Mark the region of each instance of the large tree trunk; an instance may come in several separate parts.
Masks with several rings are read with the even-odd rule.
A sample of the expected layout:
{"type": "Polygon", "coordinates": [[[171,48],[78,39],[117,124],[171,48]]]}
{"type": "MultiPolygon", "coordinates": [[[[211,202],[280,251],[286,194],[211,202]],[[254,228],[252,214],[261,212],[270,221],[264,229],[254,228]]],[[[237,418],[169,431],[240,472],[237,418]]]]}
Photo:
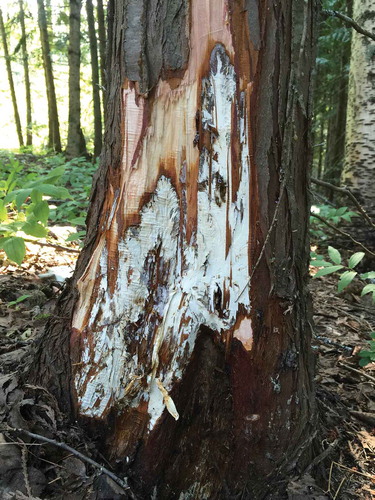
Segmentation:
{"type": "Polygon", "coordinates": [[[81,55],[80,46],[80,24],[81,0],[70,0],[69,31],[69,49],[68,53],[69,69],[69,117],[67,146],[66,151],[66,155],[69,159],[87,154],[85,140],[81,127],[80,78],[80,59],[81,55]]]}
{"type": "Polygon", "coordinates": [[[308,302],[305,287],[308,259],[307,243],[310,86],[313,51],[314,1],[272,1],[176,0],[158,2],[113,0],[109,4],[109,71],[108,120],[102,161],[92,198],[85,248],[80,257],[71,288],[66,290],[39,351],[38,380],[48,384],[66,409],[99,435],[104,452],[121,466],[141,498],[229,498],[239,493],[244,498],[261,498],[298,465],[302,470],[309,454],[314,421],[313,362],[311,353],[308,302]]]}
{"type": "Polygon", "coordinates": [[[22,128],[19,114],[17,101],[14,84],[10,58],[8,46],[7,37],[3,16],[1,8],[0,9],[0,29],[3,48],[6,65],[8,80],[11,93],[12,104],[13,106],[14,116],[19,145],[22,146],[24,145],[23,139],[22,128]]]}
{"type": "Polygon", "coordinates": [[[94,156],[97,157],[100,155],[102,147],[102,123],[100,99],[100,89],[99,70],[98,53],[94,11],[92,0],[86,0],[86,5],[88,28],[90,47],[90,53],[92,76],[92,90],[93,100],[94,122],[94,156]]]}
{"type": "Polygon", "coordinates": [[[19,0],[20,14],[19,18],[20,20],[22,39],[22,44],[21,42],[23,60],[24,72],[25,85],[26,103],[26,121],[27,125],[26,134],[26,145],[31,147],[32,143],[32,115],[31,92],[31,88],[29,70],[28,56],[27,45],[27,36],[25,24],[25,16],[24,9],[23,0],[19,0]]]}
{"type": "MultiPolygon", "coordinates": [[[[375,186],[374,182],[375,166],[375,146],[374,142],[375,130],[375,56],[375,42],[355,31],[352,35],[352,45],[349,86],[348,112],[346,134],[346,157],[343,182],[353,189],[356,194],[368,209],[374,212],[375,200],[375,186]]],[[[375,13],[375,0],[354,0],[353,7],[353,17],[361,26],[369,31],[373,30],[375,13]]]]}
{"type": "Polygon", "coordinates": [[[60,136],[58,112],[53,73],[50,47],[46,14],[44,3],[44,0],[37,0],[38,4],[38,20],[43,59],[43,64],[45,76],[48,110],[48,122],[49,130],[48,147],[57,152],[61,152],[61,141],[60,136]]]}

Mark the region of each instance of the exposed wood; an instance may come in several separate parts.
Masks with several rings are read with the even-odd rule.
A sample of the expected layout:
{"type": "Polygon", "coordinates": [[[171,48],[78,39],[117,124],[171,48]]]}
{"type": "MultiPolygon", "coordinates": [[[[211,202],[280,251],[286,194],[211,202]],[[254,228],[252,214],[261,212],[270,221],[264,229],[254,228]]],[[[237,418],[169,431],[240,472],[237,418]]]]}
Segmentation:
{"type": "Polygon", "coordinates": [[[91,431],[99,431],[104,452],[121,463],[137,493],[143,498],[226,498],[241,494],[246,498],[260,498],[299,461],[302,468],[309,455],[314,414],[308,302],[305,290],[308,263],[307,224],[308,213],[307,170],[309,151],[310,87],[314,38],[315,6],[314,2],[264,1],[185,0],[139,1],[118,0],[109,2],[108,119],[102,162],[92,199],[86,245],[79,259],[71,290],[64,293],[56,317],[52,319],[39,353],[38,376],[91,431]],[[71,317],[71,330],[67,331],[65,317],[71,317]]]}

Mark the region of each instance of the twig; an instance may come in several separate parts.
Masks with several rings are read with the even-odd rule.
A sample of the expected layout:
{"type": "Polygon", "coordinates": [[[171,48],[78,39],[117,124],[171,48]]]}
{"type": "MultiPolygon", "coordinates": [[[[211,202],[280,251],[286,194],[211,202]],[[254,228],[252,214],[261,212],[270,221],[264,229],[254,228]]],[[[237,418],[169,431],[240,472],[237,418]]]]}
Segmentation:
{"type": "Polygon", "coordinates": [[[274,228],[277,222],[277,218],[285,188],[286,181],[284,178],[283,184],[282,182],[280,193],[274,213],[273,218],[262,247],[261,251],[257,260],[253,268],[249,278],[246,284],[235,301],[236,303],[240,299],[244,292],[251,282],[256,270],[260,263],[266,248],[268,242],[274,228]]]}
{"type": "Polygon", "coordinates": [[[311,178],[311,182],[317,185],[331,189],[335,191],[343,194],[349,197],[357,208],[366,221],[371,227],[375,229],[375,224],[369,216],[365,210],[354,195],[348,188],[344,187],[340,187],[332,184],[328,182],[313,178],[311,178]]]}
{"type": "Polygon", "coordinates": [[[375,377],[373,377],[365,372],[361,371],[346,364],[341,362],[339,362],[339,366],[341,366],[347,369],[348,370],[360,375],[366,378],[372,382],[373,383],[375,383],[375,377]]]}
{"type": "Polygon", "coordinates": [[[57,249],[79,254],[80,252],[80,250],[56,244],[44,242],[42,242],[35,240],[28,239],[24,238],[24,241],[27,242],[35,244],[40,246],[56,248],[57,249]]]}
{"type": "Polygon", "coordinates": [[[22,434],[31,438],[36,439],[43,442],[48,443],[67,451],[76,456],[83,461],[88,463],[99,470],[110,478],[123,489],[129,493],[131,499],[136,500],[137,498],[132,491],[127,483],[127,481],[120,478],[108,469],[92,459],[84,455],[80,452],[71,447],[63,442],[59,442],[53,439],[48,438],[39,434],[33,433],[23,429],[19,428],[12,428],[7,426],[2,431],[7,432],[18,434],[22,434]]]}
{"type": "Polygon", "coordinates": [[[368,478],[372,480],[374,480],[375,476],[365,473],[359,472],[361,471],[354,470],[339,463],[334,461],[333,463],[332,461],[332,465],[335,465],[354,474],[360,475],[368,478]]]}
{"type": "Polygon", "coordinates": [[[322,13],[327,16],[334,17],[338,17],[336,18],[340,19],[359,33],[365,36],[370,38],[375,41],[375,34],[374,34],[360,26],[358,23],[351,18],[347,16],[346,15],[334,10],[323,10],[322,13]]]}
{"type": "Polygon", "coordinates": [[[27,467],[27,452],[28,454],[27,448],[24,444],[22,447],[21,455],[22,459],[22,469],[24,477],[26,491],[29,498],[33,498],[33,497],[30,485],[27,467]]]}
{"type": "Polygon", "coordinates": [[[326,219],[312,212],[311,211],[310,215],[316,218],[332,229],[336,232],[348,238],[355,244],[359,246],[368,253],[373,256],[375,256],[375,253],[374,253],[360,242],[356,240],[348,233],[341,230],[327,221],[326,219]]]}
{"type": "Polygon", "coordinates": [[[341,481],[339,485],[333,498],[333,500],[336,500],[340,491],[342,486],[343,486],[344,483],[347,478],[344,476],[341,481]]]}

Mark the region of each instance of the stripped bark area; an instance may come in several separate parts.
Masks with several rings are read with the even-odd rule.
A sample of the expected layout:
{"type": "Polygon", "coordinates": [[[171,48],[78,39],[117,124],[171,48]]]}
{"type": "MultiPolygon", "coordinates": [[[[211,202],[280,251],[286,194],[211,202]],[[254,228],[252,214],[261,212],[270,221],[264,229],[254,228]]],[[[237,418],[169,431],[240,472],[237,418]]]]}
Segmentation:
{"type": "Polygon", "coordinates": [[[62,319],[52,320],[39,357],[40,373],[67,407],[72,400],[75,414],[94,431],[100,433],[103,448],[111,458],[119,460],[134,486],[144,497],[165,498],[227,498],[242,491],[244,498],[261,498],[267,491],[265,481],[271,484],[293,469],[309,447],[314,414],[312,380],[313,374],[305,283],[308,259],[306,227],[307,205],[308,124],[310,113],[310,80],[313,51],[314,3],[306,1],[257,2],[253,0],[189,0],[139,1],[117,0],[109,3],[109,70],[108,119],[103,160],[95,187],[88,223],[88,237],[73,280],[74,287],[63,296],[59,311],[60,319],[72,314],[68,340],[62,319]],[[60,359],[69,353],[71,365],[60,359]]]}

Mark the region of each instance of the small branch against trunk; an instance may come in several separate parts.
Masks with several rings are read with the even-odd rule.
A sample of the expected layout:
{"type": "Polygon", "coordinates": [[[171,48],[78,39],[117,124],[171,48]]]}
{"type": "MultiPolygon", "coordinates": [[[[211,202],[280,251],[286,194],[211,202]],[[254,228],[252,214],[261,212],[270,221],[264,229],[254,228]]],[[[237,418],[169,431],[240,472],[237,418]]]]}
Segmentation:
{"type": "Polygon", "coordinates": [[[332,184],[328,182],[313,178],[311,178],[311,182],[317,185],[331,189],[335,191],[343,194],[349,197],[358,209],[360,213],[369,225],[375,230],[375,224],[369,216],[358,200],[354,195],[348,188],[344,187],[340,187],[332,184]]]}
{"type": "Polygon", "coordinates": [[[68,252],[80,254],[81,251],[74,248],[72,248],[56,244],[50,243],[41,242],[37,240],[33,240],[24,238],[24,241],[27,242],[35,244],[41,246],[55,248],[59,250],[67,251],[68,252]]]}
{"type": "Polygon", "coordinates": [[[327,17],[336,17],[341,20],[345,22],[346,25],[350,27],[357,31],[359,33],[365,36],[370,38],[375,41],[375,34],[374,34],[367,30],[363,28],[355,21],[351,18],[347,16],[346,15],[334,10],[323,10],[321,13],[327,17]]]}
{"type": "Polygon", "coordinates": [[[100,470],[104,474],[110,478],[123,489],[124,489],[132,500],[137,500],[137,498],[132,491],[127,483],[126,479],[122,479],[117,476],[112,472],[97,462],[71,447],[63,442],[59,442],[53,439],[51,439],[39,434],[33,433],[24,429],[18,428],[13,428],[6,426],[2,426],[1,432],[12,433],[18,435],[23,435],[36,440],[50,444],[60,448],[74,455],[83,461],[100,470]]]}
{"type": "Polygon", "coordinates": [[[309,214],[322,222],[336,232],[348,238],[355,244],[361,247],[364,251],[373,256],[375,256],[375,253],[373,252],[365,246],[360,242],[354,239],[350,234],[346,232],[341,230],[330,223],[324,218],[312,212],[309,214]]]}

